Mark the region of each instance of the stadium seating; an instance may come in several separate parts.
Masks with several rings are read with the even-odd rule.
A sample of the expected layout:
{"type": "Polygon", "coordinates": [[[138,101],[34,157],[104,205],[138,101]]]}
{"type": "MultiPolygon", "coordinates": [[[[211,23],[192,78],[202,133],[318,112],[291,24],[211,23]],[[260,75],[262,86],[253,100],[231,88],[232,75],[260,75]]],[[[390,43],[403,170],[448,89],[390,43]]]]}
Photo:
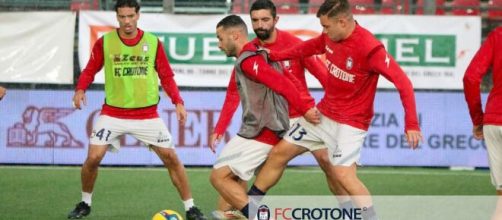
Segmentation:
{"type": "MultiPolygon", "coordinates": [[[[445,11],[444,7],[445,3],[445,0],[435,0],[435,15],[445,15],[445,11]]],[[[417,0],[415,14],[421,15],[424,14],[424,0],[417,0]]]]}
{"type": "Polygon", "coordinates": [[[451,6],[452,10],[451,11],[452,15],[466,16],[467,15],[479,15],[480,13],[479,8],[480,10],[480,0],[454,0],[451,2],[451,6]]]}
{"type": "Polygon", "coordinates": [[[308,13],[311,13],[316,14],[319,8],[324,1],[325,0],[309,0],[309,6],[308,13]]]}
{"type": "Polygon", "coordinates": [[[381,14],[409,14],[410,12],[410,0],[382,0],[381,7],[381,14]]]}
{"type": "Polygon", "coordinates": [[[497,20],[502,21],[502,0],[490,0],[489,2],[488,0],[487,17],[488,19],[493,20],[497,20]]]}
{"type": "Polygon", "coordinates": [[[70,10],[74,11],[87,10],[98,10],[99,8],[99,1],[97,0],[72,0],[70,6],[70,10]]]}
{"type": "MultiPolygon", "coordinates": [[[[300,11],[300,4],[299,0],[275,0],[273,1],[276,6],[277,12],[279,14],[298,14],[300,11]]],[[[233,4],[232,5],[232,13],[236,13],[237,14],[241,13],[245,14],[249,13],[250,5],[255,1],[251,0],[234,0],[233,4]]]]}
{"type": "Polygon", "coordinates": [[[375,13],[374,6],[375,8],[375,4],[374,0],[349,0],[350,3],[352,7],[352,13],[357,14],[373,14],[375,13]]]}

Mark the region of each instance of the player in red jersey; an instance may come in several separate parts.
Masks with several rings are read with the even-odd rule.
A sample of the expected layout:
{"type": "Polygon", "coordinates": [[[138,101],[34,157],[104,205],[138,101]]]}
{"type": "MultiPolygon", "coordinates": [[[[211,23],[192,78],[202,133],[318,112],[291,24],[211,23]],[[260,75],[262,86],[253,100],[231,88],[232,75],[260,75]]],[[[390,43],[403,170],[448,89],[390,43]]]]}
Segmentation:
{"type": "MultiPolygon", "coordinates": [[[[257,0],[251,6],[250,13],[253,29],[257,37],[250,42],[270,50],[285,50],[303,41],[288,32],[277,29],[276,25],[279,19],[276,12],[276,8],[273,2],[269,0],[257,0]]],[[[314,104],[314,99],[310,96],[305,77],[305,67],[312,74],[322,83],[326,81],[327,73],[327,69],[323,62],[315,56],[286,60],[281,61],[282,67],[297,78],[301,85],[298,89],[302,90],[304,94],[309,96],[304,98],[308,100],[314,104]]],[[[239,214],[220,197],[217,210],[212,212],[213,218],[218,219],[227,219],[238,218],[239,214]]],[[[313,155],[322,169],[331,169],[331,164],[327,156],[327,149],[325,145],[318,145],[316,148],[308,149],[313,155]]],[[[327,178],[330,190],[337,195],[347,195],[343,188],[338,186],[340,185],[335,182],[332,183],[330,178],[327,178]]],[[[289,111],[290,125],[297,121],[302,116],[295,109],[293,105],[289,105],[289,111]]],[[[220,119],[225,117],[224,121],[229,122],[233,114],[221,114],[220,119]]],[[[340,197],[344,207],[350,206],[350,202],[342,200],[345,198],[340,197]]],[[[226,102],[239,102],[239,99],[227,99],[226,102]]],[[[302,147],[303,151],[297,151],[298,155],[308,150],[302,147]]],[[[223,137],[221,135],[216,137],[218,141],[223,137]]],[[[242,187],[246,187],[245,182],[242,187]]]]}
{"type": "Polygon", "coordinates": [[[79,79],[73,99],[73,104],[80,110],[86,103],[85,91],[93,81],[95,75],[101,68],[105,68],[105,88],[106,98],[99,117],[93,128],[87,158],[81,169],[82,193],[82,201],[76,205],[75,209],[69,213],[68,218],[73,219],[78,219],[89,215],[91,208],[92,194],[97,176],[99,164],[108,150],[116,151],[120,149],[120,137],[127,133],[139,139],[156,153],[169,171],[171,180],[177,189],[185,207],[187,219],[200,220],[206,219],[194,204],[183,164],[177,157],[171,135],[157,112],[157,105],[159,101],[158,86],[159,77],[163,88],[176,106],[176,114],[180,124],[184,124],[186,119],[186,112],[163,47],[160,41],[154,35],[137,28],[140,5],[134,0],[118,0],[115,6],[119,28],[106,34],[95,43],[90,59],[79,79]]]}
{"type": "MultiPolygon", "coordinates": [[[[473,134],[474,138],[480,140],[484,139],[486,141],[490,167],[491,179],[492,183],[495,187],[497,196],[502,196],[502,135],[502,52],[499,47],[502,47],[502,26],[490,32],[487,38],[473,58],[466,71],[463,79],[465,96],[469,109],[470,115],[473,125],[473,134]],[[492,71],[493,87],[490,91],[486,105],[485,112],[483,112],[480,90],[480,86],[482,79],[488,72],[489,67],[492,71]]],[[[502,199],[499,199],[496,211],[491,219],[502,219],[502,199]]]]}
{"type": "Polygon", "coordinates": [[[242,181],[248,181],[253,175],[255,171],[265,160],[272,146],[276,144],[289,127],[288,108],[288,103],[293,105],[300,114],[307,120],[315,124],[319,120],[317,111],[314,107],[314,103],[304,100],[304,96],[297,90],[298,80],[288,72],[283,70],[279,63],[269,63],[257,51],[257,46],[253,43],[248,43],[246,23],[237,15],[228,15],[217,24],[217,35],[219,42],[219,47],[228,57],[238,57],[228,86],[226,99],[213,135],[210,142],[211,150],[215,151],[217,137],[221,137],[227,128],[229,119],[240,103],[229,100],[240,100],[243,108],[242,123],[238,134],[227,143],[218,156],[213,168],[210,179],[212,184],[222,197],[234,207],[248,202],[238,199],[246,196],[246,190],[242,186],[242,181]]]}
{"type": "MultiPolygon", "coordinates": [[[[323,27],[323,34],[317,37],[304,42],[290,49],[281,51],[271,51],[270,56],[271,60],[282,60],[310,56],[316,54],[325,54],[327,59],[329,75],[325,84],[325,95],[317,106],[321,114],[321,123],[315,126],[301,119],[291,127],[281,142],[273,148],[265,164],[248,193],[250,195],[264,195],[267,190],[277,183],[287,163],[295,154],[296,149],[303,147],[309,148],[320,144],[327,145],[329,158],[333,167],[327,177],[337,179],[345,190],[351,195],[355,206],[363,210],[363,219],[377,219],[369,191],[356,175],[357,166],[360,156],[360,151],[373,115],[373,105],[379,75],[382,75],[395,85],[400,95],[405,112],[405,131],[408,143],[412,149],[417,147],[422,137],[418,123],[413,89],[410,80],[395,61],[385,50],[382,44],[368,31],[359,25],[353,18],[348,0],[327,0],[321,6],[317,14],[323,27]]],[[[248,211],[248,204],[241,209],[245,215],[248,211]]]]}

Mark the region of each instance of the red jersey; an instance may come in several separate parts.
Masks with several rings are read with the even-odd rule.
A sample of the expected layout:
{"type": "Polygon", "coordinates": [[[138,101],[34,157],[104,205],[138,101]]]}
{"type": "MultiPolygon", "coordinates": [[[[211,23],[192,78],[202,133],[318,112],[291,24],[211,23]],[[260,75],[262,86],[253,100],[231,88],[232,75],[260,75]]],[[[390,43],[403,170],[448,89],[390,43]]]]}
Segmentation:
{"type": "Polygon", "coordinates": [[[325,95],[317,106],[320,112],[331,119],[341,123],[365,130],[368,129],[374,113],[373,105],[379,74],[383,76],[394,84],[399,92],[405,111],[405,130],[419,130],[413,87],[407,76],[391,56],[385,50],[382,44],[367,30],[356,24],[355,28],[349,37],[338,42],[333,41],[325,34],[302,43],[290,49],[281,51],[272,51],[270,55],[272,60],[283,60],[325,53],[328,66],[328,77],[325,83],[325,95]]]}
{"type": "MultiPolygon", "coordinates": [[[[300,96],[300,92],[296,89],[299,85],[299,83],[293,75],[286,71],[284,71],[284,75],[277,73],[265,60],[260,54],[246,59],[241,63],[241,69],[250,79],[263,84],[271,89],[275,92],[285,97],[289,104],[294,106],[301,115],[303,115],[315,104],[305,102],[300,96]]],[[[239,104],[240,99],[239,95],[234,70],[232,73],[227,90],[225,101],[216,126],[213,132],[220,135],[223,135],[228,126],[233,115],[239,104]]],[[[258,136],[253,139],[267,144],[274,145],[279,142],[280,138],[272,131],[266,128],[265,127],[258,136]]],[[[244,46],[241,52],[248,51],[256,51],[256,46],[251,42],[244,46]]]]}
{"type": "MultiPolygon", "coordinates": [[[[320,59],[315,56],[312,56],[303,58],[286,60],[282,61],[281,62],[283,69],[287,71],[291,74],[296,77],[300,83],[301,87],[298,88],[305,97],[301,98],[305,100],[309,100],[309,103],[315,103],[315,101],[310,95],[307,85],[305,77],[305,68],[307,68],[309,72],[321,82],[321,84],[326,81],[327,73],[327,68],[320,59]]],[[[279,50],[277,51],[285,50],[292,47],[297,44],[301,43],[303,41],[301,39],[287,32],[276,29],[276,38],[275,42],[267,44],[261,44],[258,38],[253,39],[252,42],[257,45],[267,48],[271,50],[279,50]]],[[[303,116],[291,105],[289,105],[289,117],[291,118],[303,116]]]]}
{"type": "MultiPolygon", "coordinates": [[[[178,88],[174,79],[174,74],[171,68],[164,50],[162,43],[159,40],[156,57],[155,67],[161,82],[161,86],[171,99],[173,104],[184,104],[179,92],[178,88]]],[[[96,73],[100,71],[104,64],[103,36],[96,41],[93,47],[88,63],[82,72],[77,83],[76,90],[86,90],[94,80],[96,73]]],[[[157,105],[141,108],[130,109],[120,108],[110,106],[104,103],[100,114],[125,119],[146,119],[159,117],[157,110],[157,105]]],[[[143,31],[138,28],[138,33],[134,39],[128,39],[120,38],[125,45],[133,46],[139,42],[143,36],[143,31]]]]}
{"type": "Polygon", "coordinates": [[[466,71],[463,80],[465,97],[468,105],[471,118],[474,125],[490,124],[493,125],[502,125],[502,49],[502,26],[491,31],[484,42],[473,58],[466,71]],[[480,85],[483,77],[491,66],[492,70],[493,87],[490,91],[486,105],[485,112],[483,113],[480,90],[480,85]]]}

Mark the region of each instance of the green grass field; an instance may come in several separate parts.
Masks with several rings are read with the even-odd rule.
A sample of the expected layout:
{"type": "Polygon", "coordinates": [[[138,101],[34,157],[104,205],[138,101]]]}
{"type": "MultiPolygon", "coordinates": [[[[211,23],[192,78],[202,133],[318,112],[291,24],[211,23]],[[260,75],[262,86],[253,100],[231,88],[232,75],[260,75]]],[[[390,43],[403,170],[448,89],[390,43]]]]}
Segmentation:
{"type": "MultiPolygon", "coordinates": [[[[0,166],[0,220],[31,219],[47,220],[66,219],[66,215],[80,199],[80,167],[60,167],[46,166],[38,167],[16,166],[0,166]]],[[[171,183],[165,169],[161,168],[109,168],[105,167],[100,170],[93,197],[92,213],[87,219],[113,220],[117,219],[151,219],[154,213],[167,208],[177,210],[182,214],[183,207],[178,195],[171,183]]],[[[494,195],[494,190],[490,183],[490,177],[488,170],[464,171],[453,171],[445,169],[419,168],[398,168],[364,167],[359,169],[359,176],[374,195],[494,195]]],[[[288,168],[280,183],[268,194],[281,195],[330,195],[322,172],[317,167],[299,168],[288,168]]],[[[210,168],[187,168],[195,203],[208,215],[215,207],[217,194],[208,181],[210,168]]]]}

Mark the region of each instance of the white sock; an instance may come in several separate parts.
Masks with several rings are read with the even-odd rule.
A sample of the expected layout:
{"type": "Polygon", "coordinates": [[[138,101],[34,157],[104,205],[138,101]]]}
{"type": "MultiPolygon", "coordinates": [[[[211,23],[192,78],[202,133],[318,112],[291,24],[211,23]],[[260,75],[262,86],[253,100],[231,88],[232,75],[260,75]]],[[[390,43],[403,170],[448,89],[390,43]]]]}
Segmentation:
{"type": "Polygon", "coordinates": [[[194,201],[192,197],[191,199],[189,199],[185,201],[183,201],[184,206],[185,210],[186,211],[187,211],[192,207],[194,206],[194,201]]]}
{"type": "Polygon", "coordinates": [[[91,206],[92,200],[92,193],[82,192],[82,201],[83,201],[90,206],[91,206]]]}

